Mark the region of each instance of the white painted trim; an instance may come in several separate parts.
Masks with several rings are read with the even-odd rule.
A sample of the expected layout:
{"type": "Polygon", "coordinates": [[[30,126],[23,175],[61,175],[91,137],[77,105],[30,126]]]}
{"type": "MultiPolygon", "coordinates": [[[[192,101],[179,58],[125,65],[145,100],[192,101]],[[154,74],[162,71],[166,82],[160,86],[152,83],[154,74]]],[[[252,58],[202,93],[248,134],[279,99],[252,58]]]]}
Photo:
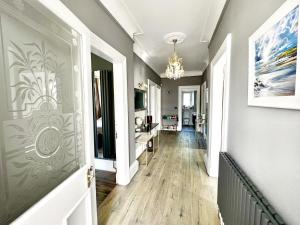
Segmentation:
{"type": "Polygon", "coordinates": [[[116,143],[116,155],[117,167],[116,180],[117,184],[121,185],[125,185],[129,184],[130,180],[129,153],[129,136],[128,113],[128,105],[127,78],[127,70],[126,57],[100,38],[95,34],[91,32],[91,44],[93,53],[99,55],[109,61],[113,63],[114,79],[115,113],[115,120],[117,136],[116,143]]]}
{"type": "Polygon", "coordinates": [[[147,112],[148,116],[150,114],[152,110],[151,109],[152,104],[151,103],[152,97],[156,98],[155,97],[155,93],[154,92],[154,96],[149,95],[152,93],[153,94],[151,91],[151,86],[156,87],[156,83],[149,79],[147,79],[147,112]]]}
{"type": "Polygon", "coordinates": [[[197,100],[196,104],[197,112],[197,118],[200,113],[200,85],[193,85],[191,86],[179,86],[178,89],[178,122],[177,131],[181,131],[182,129],[182,93],[185,91],[196,91],[197,93],[197,100]]]}
{"type": "Polygon", "coordinates": [[[114,161],[110,160],[101,159],[95,158],[95,169],[98,170],[102,170],[112,172],[116,172],[116,169],[114,167],[114,161]]]}
{"type": "Polygon", "coordinates": [[[220,225],[225,225],[225,224],[222,217],[220,210],[218,214],[219,215],[220,225]]]}
{"type": "Polygon", "coordinates": [[[156,98],[157,105],[156,109],[157,121],[155,121],[159,123],[159,124],[157,128],[157,132],[159,132],[161,129],[162,120],[161,107],[161,91],[162,91],[160,86],[158,85],[157,84],[156,91],[156,96],[157,100],[156,98]]]}
{"type": "Polygon", "coordinates": [[[39,201],[32,207],[15,220],[11,225],[35,225],[40,224],[47,225],[60,224],[64,221],[60,221],[62,217],[66,221],[68,217],[74,210],[90,192],[85,192],[86,186],[86,180],[80,179],[81,176],[86,176],[87,166],[85,166],[83,170],[78,171],[72,175],[64,182],[58,186],[48,194],[39,201]],[[63,207],[60,207],[58,212],[56,207],[59,203],[57,200],[64,202],[63,207]],[[75,198],[79,195],[83,196],[79,199],[75,198]],[[50,219],[45,221],[45,217],[49,217],[50,219]],[[69,191],[69,195],[65,194],[69,191]],[[75,190],[74,187],[78,187],[75,190]]]}
{"type": "Polygon", "coordinates": [[[153,119],[152,117],[154,123],[159,123],[159,130],[161,126],[161,86],[149,79],[147,79],[147,110],[148,114],[152,115],[153,119]],[[152,106],[151,101],[154,102],[154,115],[151,109],[152,106]],[[151,87],[153,87],[154,93],[151,92],[151,87]],[[149,95],[152,94],[151,96],[149,95]]]}
{"type": "MultiPolygon", "coordinates": [[[[181,78],[188,77],[201,76],[203,75],[203,71],[199,70],[196,70],[192,71],[186,71],[184,72],[184,76],[181,78]]],[[[164,74],[166,73],[161,73],[160,76],[162,78],[166,78],[168,77],[164,74]]]]}
{"type": "Polygon", "coordinates": [[[136,159],[134,162],[130,167],[130,180],[133,178],[138,171],[139,167],[139,163],[136,159]]]}
{"type": "Polygon", "coordinates": [[[59,0],[38,0],[43,5],[63,21],[80,33],[82,40],[81,39],[82,55],[82,91],[83,101],[83,107],[88,112],[83,114],[84,128],[84,133],[83,144],[85,148],[85,165],[69,177],[19,217],[11,224],[16,225],[32,225],[41,224],[46,225],[61,224],[65,224],[68,217],[76,208],[76,207],[82,203],[84,204],[84,211],[79,212],[86,222],[86,224],[97,225],[97,215],[95,183],[92,184],[91,188],[88,188],[86,178],[87,169],[94,164],[94,154],[92,150],[94,147],[92,117],[92,97],[91,99],[92,93],[90,83],[91,66],[90,51],[90,42],[89,29],[59,0]]]}
{"type": "Polygon", "coordinates": [[[137,22],[134,17],[129,10],[125,3],[121,0],[99,0],[102,4],[110,13],[133,40],[134,33],[135,34],[142,34],[143,32],[142,28],[141,27],[137,22]]]}
{"type": "Polygon", "coordinates": [[[143,35],[144,31],[134,17],[124,1],[125,0],[96,0],[98,1],[102,3],[102,4],[116,20],[126,32],[134,41],[133,50],[136,55],[137,55],[149,66],[158,74],[160,73],[156,70],[156,68],[150,59],[150,55],[149,54],[138,40],[134,38],[136,34],[137,35],[143,35]]]}
{"type": "Polygon", "coordinates": [[[226,68],[224,76],[224,88],[223,103],[222,132],[221,143],[221,147],[220,151],[225,152],[227,151],[228,131],[228,121],[230,90],[230,79],[231,57],[231,49],[232,37],[231,33],[226,36],[224,41],[213,59],[210,66],[210,90],[209,88],[210,93],[209,116],[209,129],[208,150],[208,154],[206,166],[209,175],[213,177],[218,177],[219,161],[219,152],[213,152],[212,145],[214,137],[214,131],[211,126],[214,111],[213,106],[213,87],[214,89],[213,82],[213,77],[214,67],[217,63],[220,58],[226,54],[226,68]]]}

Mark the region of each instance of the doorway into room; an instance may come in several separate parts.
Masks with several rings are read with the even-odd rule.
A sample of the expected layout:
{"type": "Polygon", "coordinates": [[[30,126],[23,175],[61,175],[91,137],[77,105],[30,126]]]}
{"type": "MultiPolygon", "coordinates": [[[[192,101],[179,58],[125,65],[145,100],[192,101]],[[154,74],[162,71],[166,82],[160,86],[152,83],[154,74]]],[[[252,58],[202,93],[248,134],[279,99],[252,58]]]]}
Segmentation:
{"type": "Polygon", "coordinates": [[[189,131],[194,132],[199,130],[199,127],[197,126],[199,114],[200,114],[200,85],[195,85],[191,86],[179,86],[178,89],[178,131],[189,131]]]}
{"type": "Polygon", "coordinates": [[[92,71],[93,91],[94,113],[95,140],[95,157],[98,159],[102,159],[115,161],[116,157],[115,146],[115,133],[114,102],[113,75],[113,64],[98,56],[92,53],[91,55],[92,71]]]}
{"type": "Polygon", "coordinates": [[[178,93],[178,131],[180,131],[179,135],[181,140],[186,143],[191,147],[195,149],[201,148],[198,141],[199,124],[200,106],[200,85],[195,85],[193,86],[179,86],[178,93]]]}
{"type": "Polygon", "coordinates": [[[184,91],[186,92],[182,92],[182,131],[185,132],[195,132],[195,129],[197,112],[195,103],[197,102],[197,98],[196,91],[184,91]]]}
{"type": "Polygon", "coordinates": [[[116,185],[127,185],[130,181],[132,177],[129,162],[129,144],[128,111],[127,74],[127,70],[126,57],[105,42],[91,31],[91,47],[90,51],[92,59],[91,66],[93,69],[91,87],[94,93],[94,97],[98,94],[98,101],[94,98],[94,104],[99,110],[94,109],[94,136],[96,148],[94,152],[95,160],[96,195],[97,203],[98,213],[100,212],[108,194],[113,190],[116,185]],[[103,64],[99,67],[93,68],[95,62],[95,58],[103,64]]]}
{"type": "Polygon", "coordinates": [[[95,161],[95,169],[97,206],[99,207],[101,204],[116,185],[116,169],[114,165],[116,160],[115,129],[114,95],[113,70],[113,64],[110,62],[91,52],[92,79],[93,85],[94,129],[94,143],[95,147],[94,151],[95,161]]]}
{"type": "MultiPolygon", "coordinates": [[[[116,172],[116,183],[120,185],[127,185],[130,181],[129,150],[129,144],[128,121],[128,105],[127,82],[127,72],[126,57],[109,45],[96,35],[92,32],[90,33],[91,39],[91,53],[92,53],[111,63],[113,66],[113,80],[114,102],[115,124],[115,159],[116,163],[114,165],[112,160],[101,160],[107,163],[104,167],[114,170],[111,172],[116,172]]],[[[95,168],[102,168],[103,164],[102,162],[100,165],[99,160],[95,160],[95,168]]]]}

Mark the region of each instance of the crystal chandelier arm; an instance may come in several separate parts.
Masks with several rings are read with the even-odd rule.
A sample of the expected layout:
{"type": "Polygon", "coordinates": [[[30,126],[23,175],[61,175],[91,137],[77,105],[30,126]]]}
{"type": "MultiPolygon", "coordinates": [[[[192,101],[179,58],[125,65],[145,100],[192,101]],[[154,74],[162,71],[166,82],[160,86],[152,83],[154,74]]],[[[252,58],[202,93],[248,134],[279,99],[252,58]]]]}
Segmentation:
{"type": "Polygon", "coordinates": [[[184,72],[183,67],[183,62],[182,58],[179,58],[176,52],[176,47],[177,39],[174,39],[173,42],[174,53],[173,54],[169,59],[169,64],[167,65],[166,74],[169,79],[174,79],[174,80],[178,79],[183,76],[184,72]]]}

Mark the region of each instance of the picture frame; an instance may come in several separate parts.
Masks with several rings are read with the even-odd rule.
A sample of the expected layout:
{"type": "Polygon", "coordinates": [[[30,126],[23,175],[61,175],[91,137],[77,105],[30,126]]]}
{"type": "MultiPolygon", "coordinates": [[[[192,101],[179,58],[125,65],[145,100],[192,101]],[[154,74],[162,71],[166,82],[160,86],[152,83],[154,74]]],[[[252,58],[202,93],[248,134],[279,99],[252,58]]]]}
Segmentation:
{"type": "Polygon", "coordinates": [[[292,109],[300,110],[300,60],[298,60],[299,52],[298,43],[299,45],[299,20],[300,0],[287,0],[249,39],[249,63],[248,86],[248,105],[253,106],[279,108],[292,109]]]}

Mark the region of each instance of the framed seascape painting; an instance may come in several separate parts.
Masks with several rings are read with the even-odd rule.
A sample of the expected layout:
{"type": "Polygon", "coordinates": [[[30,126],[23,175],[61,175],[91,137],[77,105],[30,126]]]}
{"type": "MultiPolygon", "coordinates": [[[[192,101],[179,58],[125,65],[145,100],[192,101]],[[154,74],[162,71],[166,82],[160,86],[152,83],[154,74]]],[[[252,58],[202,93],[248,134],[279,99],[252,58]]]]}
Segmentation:
{"type": "Polygon", "coordinates": [[[249,38],[249,63],[248,98],[248,105],[256,106],[282,108],[295,109],[300,110],[300,70],[298,57],[299,53],[298,44],[299,36],[298,32],[299,28],[299,0],[288,0],[249,38]]]}

